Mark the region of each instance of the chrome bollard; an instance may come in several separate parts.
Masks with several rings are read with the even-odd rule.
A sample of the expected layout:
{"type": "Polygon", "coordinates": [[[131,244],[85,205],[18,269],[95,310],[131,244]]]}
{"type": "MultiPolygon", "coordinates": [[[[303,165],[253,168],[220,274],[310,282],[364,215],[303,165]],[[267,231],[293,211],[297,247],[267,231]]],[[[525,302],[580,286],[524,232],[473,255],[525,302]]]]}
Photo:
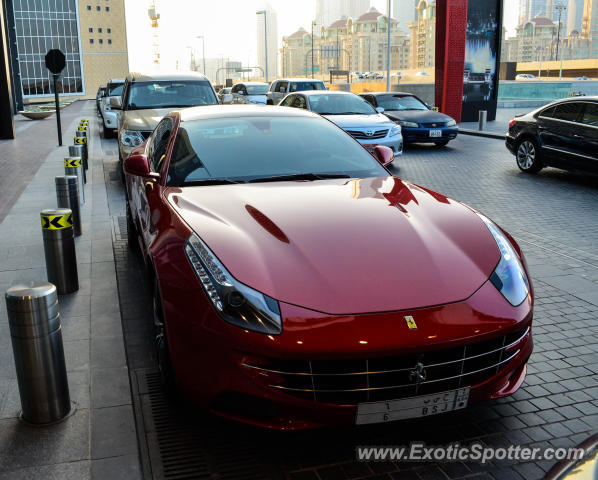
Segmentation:
{"type": "Polygon", "coordinates": [[[478,131],[482,131],[486,129],[487,111],[483,110],[480,110],[479,112],[478,127],[478,131]]]}
{"type": "Polygon", "coordinates": [[[55,285],[59,295],[75,292],[79,289],[72,214],[70,209],[50,209],[41,211],[41,218],[44,247],[48,281],[55,285]]]}
{"type": "Polygon", "coordinates": [[[82,159],[79,157],[66,157],[64,160],[65,171],[65,175],[69,176],[73,175],[78,177],[79,187],[79,200],[81,206],[85,203],[85,189],[83,177],[82,159]]]}
{"type": "Polygon", "coordinates": [[[56,286],[49,283],[30,284],[32,285],[16,285],[9,288],[5,295],[6,304],[22,410],[21,418],[26,422],[38,425],[50,424],[59,421],[69,414],[71,407],[62,338],[56,286]]]}
{"type": "Polygon", "coordinates": [[[73,145],[69,146],[69,157],[78,157],[82,158],[84,166],[84,183],[88,183],[86,181],[86,174],[85,170],[87,169],[87,162],[85,159],[85,149],[84,145],[73,145]]]}
{"type": "Polygon", "coordinates": [[[82,145],[84,152],[82,156],[84,166],[87,165],[89,161],[88,152],[88,140],[86,131],[75,131],[74,145],[82,145]]]}
{"type": "Polygon", "coordinates": [[[55,177],[55,182],[57,201],[57,207],[70,209],[72,212],[73,227],[75,237],[82,235],[79,193],[79,178],[74,175],[68,175],[66,176],[59,176],[55,177]]]}

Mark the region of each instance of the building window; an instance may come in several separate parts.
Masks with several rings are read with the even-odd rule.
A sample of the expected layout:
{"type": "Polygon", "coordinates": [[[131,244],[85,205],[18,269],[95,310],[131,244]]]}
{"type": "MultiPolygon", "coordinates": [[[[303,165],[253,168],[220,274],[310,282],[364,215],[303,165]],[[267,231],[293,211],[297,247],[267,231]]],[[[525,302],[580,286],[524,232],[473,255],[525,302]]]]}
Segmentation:
{"type": "Polygon", "coordinates": [[[89,39],[89,43],[92,44],[94,43],[94,39],[89,39]]]}
{"type": "Polygon", "coordinates": [[[106,11],[110,11],[110,7],[108,6],[106,6],[105,9],[106,11]]]}
{"type": "Polygon", "coordinates": [[[108,39],[108,44],[112,44],[112,40],[110,39],[108,39]]]}
{"type": "Polygon", "coordinates": [[[89,33],[93,33],[93,28],[89,28],[89,33]]]}
{"type": "Polygon", "coordinates": [[[107,33],[110,34],[111,32],[111,28],[107,28],[107,33]]]}
{"type": "Polygon", "coordinates": [[[90,11],[91,10],[91,6],[89,5],[87,5],[87,10],[90,11]]]}
{"type": "Polygon", "coordinates": [[[98,28],[98,33],[102,33],[102,28],[100,28],[102,27],[98,28]]]}
{"type": "Polygon", "coordinates": [[[99,11],[101,10],[101,7],[100,6],[96,6],[96,10],[99,11]]]}

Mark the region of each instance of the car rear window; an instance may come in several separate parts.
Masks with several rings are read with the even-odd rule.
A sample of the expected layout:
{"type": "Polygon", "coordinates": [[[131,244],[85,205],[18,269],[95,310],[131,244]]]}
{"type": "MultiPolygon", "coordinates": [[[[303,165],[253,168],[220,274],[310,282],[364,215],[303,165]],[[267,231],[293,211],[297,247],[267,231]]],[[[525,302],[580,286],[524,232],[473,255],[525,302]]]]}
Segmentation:
{"type": "Polygon", "coordinates": [[[578,121],[583,108],[583,104],[578,102],[567,102],[555,106],[555,109],[553,114],[553,118],[560,120],[572,121],[573,122],[578,121]]]}
{"type": "Polygon", "coordinates": [[[307,81],[302,82],[291,82],[289,92],[301,91],[314,90],[325,90],[324,82],[318,81],[313,81],[315,82],[307,81]]]}

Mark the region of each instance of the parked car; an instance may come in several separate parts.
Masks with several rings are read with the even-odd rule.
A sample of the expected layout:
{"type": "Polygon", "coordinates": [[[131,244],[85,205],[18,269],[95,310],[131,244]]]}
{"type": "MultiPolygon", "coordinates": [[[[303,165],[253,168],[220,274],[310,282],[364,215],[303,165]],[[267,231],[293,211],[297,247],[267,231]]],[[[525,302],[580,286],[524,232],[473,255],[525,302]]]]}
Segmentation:
{"type": "Polygon", "coordinates": [[[536,76],[532,74],[517,74],[515,78],[517,80],[523,80],[532,79],[536,79],[536,76]]]}
{"type": "Polygon", "coordinates": [[[396,72],[390,75],[393,77],[395,77],[402,78],[404,76],[402,72],[396,72]]]}
{"type": "Polygon", "coordinates": [[[576,81],[586,81],[593,80],[590,77],[584,76],[574,77],[575,82],[576,81]]]}
{"type": "Polygon", "coordinates": [[[451,140],[457,137],[458,129],[455,120],[445,114],[434,111],[414,94],[399,92],[387,92],[381,93],[373,92],[359,94],[375,108],[383,108],[386,116],[401,126],[404,143],[433,143],[438,146],[444,146],[451,140]]]}
{"type": "Polygon", "coordinates": [[[581,97],[564,99],[539,108],[527,114],[516,117],[510,121],[506,139],[506,147],[515,155],[518,167],[525,172],[532,173],[537,172],[547,165],[567,170],[580,170],[598,172],[598,96],[581,97]]]}
{"type": "Polygon", "coordinates": [[[242,82],[244,83],[239,83],[233,86],[231,90],[232,98],[231,103],[246,104],[253,104],[266,105],[267,97],[269,86],[267,83],[261,82],[242,82]]]}
{"type": "Polygon", "coordinates": [[[174,109],[194,106],[213,105],[218,104],[216,94],[210,82],[204,75],[194,72],[185,73],[180,72],[169,74],[152,74],[130,73],[126,78],[122,97],[111,97],[111,108],[119,110],[118,125],[118,133],[119,159],[122,165],[123,160],[130,154],[133,149],[143,143],[150,135],[163,116],[174,109]]]}
{"type": "Polygon", "coordinates": [[[153,317],[146,320],[155,327],[157,356],[164,385],[175,387],[190,404],[232,419],[266,427],[285,430],[337,424],[365,424],[432,415],[465,408],[468,404],[512,395],[523,383],[532,346],[533,291],[522,253],[513,238],[484,215],[458,201],[391,175],[384,166],[394,158],[389,148],[379,146],[371,156],[332,122],[305,110],[251,106],[214,106],[173,111],[161,120],[150,139],[125,160],[128,229],[131,245],[140,246],[151,278],[153,317]]]}
{"type": "Polygon", "coordinates": [[[101,112],[100,106],[101,100],[104,96],[106,91],[106,86],[104,85],[99,87],[97,92],[96,95],[96,108],[99,114],[101,112]]]}
{"type": "Polygon", "coordinates": [[[401,155],[403,150],[403,139],[401,133],[401,128],[384,115],[378,111],[362,98],[352,93],[336,91],[320,91],[314,90],[287,95],[279,105],[309,110],[324,116],[347,132],[371,152],[378,144],[392,148],[395,157],[401,155]]]}
{"type": "Polygon", "coordinates": [[[267,104],[272,105],[277,105],[286,94],[299,91],[314,90],[326,90],[326,88],[323,81],[307,78],[288,78],[276,80],[270,85],[270,89],[267,95],[267,104]]]}
{"type": "Polygon", "coordinates": [[[110,104],[111,98],[116,97],[120,98],[123,92],[124,83],[124,79],[111,79],[107,84],[105,94],[100,103],[100,109],[103,121],[103,132],[104,138],[111,138],[118,127],[118,121],[117,112],[113,110],[110,104]]]}
{"type": "Polygon", "coordinates": [[[232,101],[232,95],[231,93],[232,87],[223,87],[217,94],[219,101],[220,104],[230,104],[232,101]]]}
{"type": "Polygon", "coordinates": [[[416,77],[426,77],[430,76],[430,74],[424,71],[420,71],[415,74],[416,77]]]}

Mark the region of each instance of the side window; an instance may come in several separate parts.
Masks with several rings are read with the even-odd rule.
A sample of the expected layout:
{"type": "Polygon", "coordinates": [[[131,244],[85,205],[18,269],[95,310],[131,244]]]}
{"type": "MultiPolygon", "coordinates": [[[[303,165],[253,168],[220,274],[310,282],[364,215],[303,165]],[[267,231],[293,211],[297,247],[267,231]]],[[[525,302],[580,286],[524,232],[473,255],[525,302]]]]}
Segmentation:
{"type": "Polygon", "coordinates": [[[232,88],[231,93],[237,93],[238,89],[239,89],[239,85],[236,85],[232,88]]]}
{"type": "Polygon", "coordinates": [[[376,104],[374,96],[370,95],[364,95],[362,98],[368,102],[370,104],[375,107],[376,107],[376,104]]]}
{"type": "Polygon", "coordinates": [[[292,92],[298,91],[297,90],[297,84],[295,83],[291,83],[289,87],[289,91],[292,92]]]}
{"type": "Polygon", "coordinates": [[[580,114],[583,108],[583,104],[579,102],[566,102],[556,106],[554,111],[553,118],[561,120],[572,121],[572,122],[579,121],[580,114]]]}
{"type": "Polygon", "coordinates": [[[273,81],[270,86],[269,91],[272,92],[279,91],[277,90],[278,86],[278,82],[277,81],[273,81]]]}
{"type": "Polygon", "coordinates": [[[293,103],[295,97],[294,95],[290,95],[286,97],[283,100],[280,104],[280,106],[287,106],[289,107],[294,106],[293,103]]]}
{"type": "Polygon", "coordinates": [[[164,118],[158,125],[152,135],[151,142],[148,151],[148,158],[151,170],[154,172],[160,172],[166,153],[172,130],[173,123],[171,118],[164,118]]]}
{"type": "Polygon", "coordinates": [[[582,123],[587,125],[594,126],[598,126],[598,104],[594,103],[586,103],[584,113],[582,119],[582,123]]]}
{"type": "Polygon", "coordinates": [[[275,91],[282,93],[288,93],[288,82],[279,82],[276,87],[277,90],[275,91]]]}
{"type": "Polygon", "coordinates": [[[302,95],[296,95],[292,106],[296,108],[306,109],[306,101],[304,96],[302,95]]]}
{"type": "Polygon", "coordinates": [[[538,116],[539,117],[549,118],[553,117],[553,115],[555,107],[553,106],[551,107],[546,109],[539,113],[538,116]]]}

